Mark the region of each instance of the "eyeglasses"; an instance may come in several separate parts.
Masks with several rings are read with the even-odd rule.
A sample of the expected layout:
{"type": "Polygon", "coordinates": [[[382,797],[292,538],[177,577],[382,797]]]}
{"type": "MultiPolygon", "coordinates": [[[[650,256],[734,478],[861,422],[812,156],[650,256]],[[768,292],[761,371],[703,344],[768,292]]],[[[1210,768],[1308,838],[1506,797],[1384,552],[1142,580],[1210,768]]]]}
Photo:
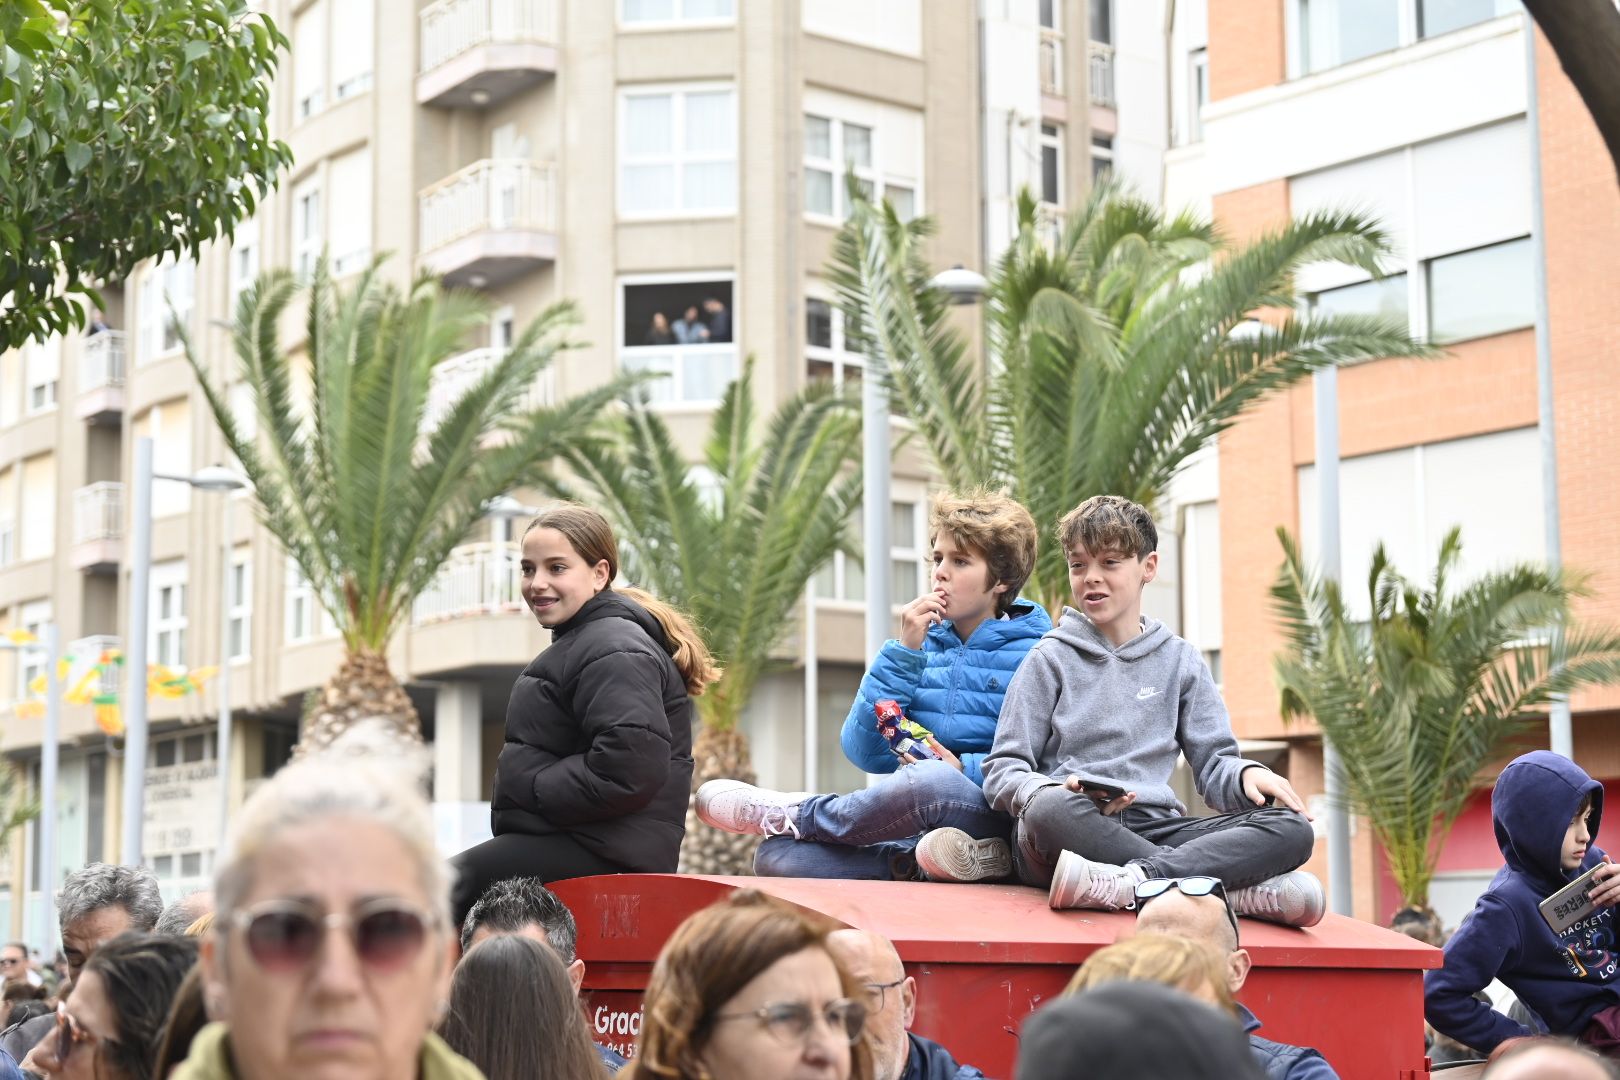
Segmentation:
{"type": "Polygon", "coordinates": [[[864,984],[869,996],[869,1000],[875,1004],[869,1004],[868,1013],[882,1012],[885,1004],[885,993],[887,989],[898,987],[904,983],[906,976],[902,975],[899,979],[886,983],[869,982],[864,984]]]}
{"type": "Polygon", "coordinates": [[[1175,888],[1186,895],[1196,897],[1211,895],[1218,896],[1232,929],[1235,943],[1241,939],[1238,924],[1223,882],[1218,878],[1207,876],[1188,876],[1177,878],[1154,878],[1145,880],[1136,886],[1134,895],[1140,909],[1146,902],[1175,888]]]}
{"type": "Polygon", "coordinates": [[[248,952],[264,971],[283,975],[307,967],[323,949],[329,929],[346,929],[356,953],[366,968],[380,973],[402,969],[422,951],[429,927],[437,921],[431,915],[401,900],[382,899],[358,905],[352,912],[323,912],[313,905],[287,900],[272,900],[232,914],[227,924],[243,931],[248,952]]]}
{"type": "MultiPolygon", "coordinates": [[[[804,1002],[782,1002],[768,1005],[749,1012],[714,1015],[714,1021],[755,1018],[782,1045],[795,1045],[804,1041],[813,1026],[818,1013],[804,1002]]],[[[853,1045],[861,1037],[867,1015],[867,1006],[846,997],[830,1002],[819,1013],[822,1021],[834,1034],[853,1045]]]]}

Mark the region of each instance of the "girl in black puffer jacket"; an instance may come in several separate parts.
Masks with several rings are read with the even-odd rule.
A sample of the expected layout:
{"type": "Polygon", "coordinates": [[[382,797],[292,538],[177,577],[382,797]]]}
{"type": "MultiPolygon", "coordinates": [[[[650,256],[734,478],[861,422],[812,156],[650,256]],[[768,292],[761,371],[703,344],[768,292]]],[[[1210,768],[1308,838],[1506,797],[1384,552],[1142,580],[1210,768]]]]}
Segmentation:
{"type": "Polygon", "coordinates": [[[545,510],[528,525],[521,545],[521,592],[540,624],[552,631],[552,642],[518,677],[509,700],[504,745],[498,759],[492,801],[493,839],[457,855],[453,906],[458,925],[483,891],[496,881],[521,876],[547,881],[604,873],[676,871],[692,774],[692,701],[719,673],[694,627],[682,613],[638,589],[612,587],[619,570],[617,544],[607,520],[596,510],[565,502],[545,510]]]}

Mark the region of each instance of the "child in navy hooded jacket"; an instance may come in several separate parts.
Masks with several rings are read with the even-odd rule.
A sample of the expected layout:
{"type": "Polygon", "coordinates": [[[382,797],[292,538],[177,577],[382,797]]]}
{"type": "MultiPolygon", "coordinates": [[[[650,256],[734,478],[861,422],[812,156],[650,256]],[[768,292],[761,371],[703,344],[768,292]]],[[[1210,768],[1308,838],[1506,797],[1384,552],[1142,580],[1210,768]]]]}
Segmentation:
{"type": "Polygon", "coordinates": [[[1557,1034],[1581,1036],[1598,1013],[1620,1005],[1620,994],[1613,904],[1620,889],[1620,869],[1600,871],[1593,884],[1594,913],[1556,936],[1538,910],[1539,903],[1572,879],[1608,858],[1594,843],[1603,809],[1603,787],[1569,759],[1547,751],[1536,751],[1518,757],[1501,772],[1491,798],[1495,836],[1506,863],[1445,947],[1443,967],[1425,974],[1425,1013],[1433,1028],[1485,1054],[1507,1039],[1537,1034],[1471,996],[1496,978],[1507,986],[1557,1034]]]}

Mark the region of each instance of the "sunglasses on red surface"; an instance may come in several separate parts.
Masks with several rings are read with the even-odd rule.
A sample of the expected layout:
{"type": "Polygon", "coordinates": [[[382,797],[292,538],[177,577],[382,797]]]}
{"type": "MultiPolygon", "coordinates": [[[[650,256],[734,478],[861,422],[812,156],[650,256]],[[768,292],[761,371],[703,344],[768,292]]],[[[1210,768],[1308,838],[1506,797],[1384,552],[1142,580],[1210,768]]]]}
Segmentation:
{"type": "Polygon", "coordinates": [[[401,900],[381,899],[357,905],[351,912],[326,912],[317,906],[293,900],[271,900],[232,915],[228,924],[242,931],[249,954],[263,971],[288,974],[305,968],[315,960],[325,946],[329,929],[345,929],[357,956],[368,970],[384,974],[404,967],[418,956],[435,921],[430,914],[401,900]]]}

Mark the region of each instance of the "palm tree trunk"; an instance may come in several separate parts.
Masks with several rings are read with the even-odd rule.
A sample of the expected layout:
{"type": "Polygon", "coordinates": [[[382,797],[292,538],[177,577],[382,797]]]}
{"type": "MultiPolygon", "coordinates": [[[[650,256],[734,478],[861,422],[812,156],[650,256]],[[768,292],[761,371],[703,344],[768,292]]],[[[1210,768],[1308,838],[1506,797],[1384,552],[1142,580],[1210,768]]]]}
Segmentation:
{"type": "Polygon", "coordinates": [[[420,748],[422,741],[419,716],[404,689],[389,668],[386,656],[378,651],[363,649],[348,652],[338,669],[322,687],[314,709],[296,747],[298,757],[327,749],[344,732],[362,722],[379,727],[406,746],[420,748]]]}
{"type": "MultiPolygon", "coordinates": [[[[750,875],[759,837],[722,832],[702,823],[689,802],[679,869],[683,873],[730,875],[750,875]]],[[[733,723],[723,727],[707,718],[694,739],[694,757],[693,792],[707,780],[730,778],[753,783],[756,779],[746,738],[733,723]]]]}

